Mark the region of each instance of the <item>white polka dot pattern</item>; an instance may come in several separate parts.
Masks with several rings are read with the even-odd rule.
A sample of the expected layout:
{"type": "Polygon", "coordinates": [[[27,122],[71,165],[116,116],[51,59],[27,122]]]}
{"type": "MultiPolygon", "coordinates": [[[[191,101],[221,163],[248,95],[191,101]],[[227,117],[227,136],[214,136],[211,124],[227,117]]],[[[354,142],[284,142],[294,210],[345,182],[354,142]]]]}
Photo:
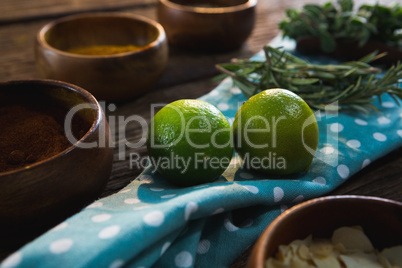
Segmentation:
{"type": "Polygon", "coordinates": [[[163,224],[165,217],[164,213],[161,211],[154,211],[145,215],[143,219],[146,224],[150,226],[157,227],[163,224]]]}
{"type": "Polygon", "coordinates": [[[140,203],[140,200],[136,198],[128,198],[124,200],[124,203],[129,204],[135,204],[140,203]]]}
{"type": "Polygon", "coordinates": [[[320,151],[324,154],[331,154],[335,152],[335,149],[331,146],[325,146],[327,147],[323,147],[320,151]]]}
{"type": "Polygon", "coordinates": [[[342,179],[345,179],[349,177],[349,172],[350,174],[349,168],[345,165],[342,164],[337,167],[337,171],[339,175],[342,179]]]}
{"type": "Polygon", "coordinates": [[[103,205],[103,203],[101,202],[95,202],[93,203],[86,208],[91,208],[102,207],[103,205]]]}
{"type": "Polygon", "coordinates": [[[51,229],[51,231],[56,231],[61,230],[67,227],[68,225],[68,223],[67,222],[63,222],[59,224],[58,225],[51,229]]]}
{"type": "Polygon", "coordinates": [[[284,196],[284,192],[282,188],[278,187],[275,187],[273,191],[274,195],[274,201],[277,202],[281,201],[284,196]]]}
{"type": "Polygon", "coordinates": [[[219,208],[215,210],[211,215],[214,215],[219,214],[225,211],[224,210],[223,208],[219,208]]]}
{"type": "Polygon", "coordinates": [[[123,267],[124,263],[124,261],[122,260],[118,260],[120,259],[116,260],[109,265],[109,268],[118,268],[123,267]]]}
{"type": "Polygon", "coordinates": [[[388,124],[392,121],[388,118],[383,116],[381,118],[380,116],[377,120],[379,124],[388,124]]]}
{"type": "Polygon", "coordinates": [[[395,103],[394,102],[386,101],[387,102],[383,102],[382,105],[383,107],[387,108],[391,108],[395,107],[395,103]]]}
{"type": "Polygon", "coordinates": [[[326,179],[323,177],[318,177],[314,179],[313,182],[318,184],[325,185],[326,183],[326,179]]]}
{"type": "Polygon", "coordinates": [[[193,258],[191,254],[187,251],[183,251],[176,255],[175,260],[175,265],[180,268],[184,268],[189,267],[191,266],[193,262],[193,258]]]}
{"type": "Polygon", "coordinates": [[[198,205],[194,202],[190,202],[186,205],[185,212],[185,219],[186,221],[189,220],[189,219],[191,215],[192,214],[198,210],[198,205]]]}
{"type": "Polygon", "coordinates": [[[362,164],[362,168],[363,168],[369,165],[371,162],[369,159],[365,159],[362,164]]]}
{"type": "Polygon", "coordinates": [[[73,240],[69,239],[70,238],[67,238],[63,239],[57,240],[51,243],[49,247],[50,252],[54,253],[55,254],[59,254],[64,253],[70,250],[74,243],[73,240]]]}
{"type": "Polygon", "coordinates": [[[200,254],[206,254],[208,252],[210,248],[210,244],[211,244],[209,240],[205,239],[203,240],[201,240],[198,245],[197,249],[197,253],[200,254]]]}
{"type": "Polygon", "coordinates": [[[355,119],[355,123],[361,126],[366,126],[368,124],[367,121],[360,119],[355,119]]]}
{"type": "Polygon", "coordinates": [[[108,220],[112,217],[111,216],[110,214],[100,214],[95,216],[94,216],[91,218],[93,222],[103,222],[108,220]]]}
{"type": "Polygon", "coordinates": [[[331,123],[330,129],[332,132],[337,133],[341,132],[344,128],[344,126],[342,124],[338,123],[333,123],[332,125],[331,123]]]}
{"type": "Polygon", "coordinates": [[[296,197],[292,202],[293,203],[299,203],[303,201],[304,200],[304,196],[302,195],[300,195],[296,197]]]}
{"type": "Polygon", "coordinates": [[[374,139],[378,141],[383,142],[387,140],[387,138],[384,134],[379,132],[375,132],[373,135],[374,139]]]}
{"type": "Polygon", "coordinates": [[[224,223],[224,227],[230,232],[233,232],[238,230],[239,228],[234,225],[233,224],[229,219],[225,219],[224,223]]]}
{"type": "Polygon", "coordinates": [[[1,267],[7,268],[11,268],[15,267],[19,265],[22,259],[22,253],[18,251],[8,256],[1,264],[0,262],[1,267]]]}
{"type": "Polygon", "coordinates": [[[258,194],[259,190],[257,187],[250,185],[245,185],[244,188],[250,192],[254,194],[258,194]]]}
{"type": "Polygon", "coordinates": [[[361,145],[360,141],[354,139],[352,140],[347,141],[346,145],[347,143],[347,147],[348,146],[351,148],[356,148],[356,149],[360,147],[361,145]]]}
{"type": "Polygon", "coordinates": [[[171,244],[171,242],[167,242],[162,246],[161,250],[161,254],[160,255],[162,256],[170,246],[171,244]]]}
{"type": "Polygon", "coordinates": [[[222,111],[227,111],[229,109],[229,105],[225,103],[222,103],[218,104],[217,108],[222,111]]]}
{"type": "Polygon", "coordinates": [[[120,231],[120,226],[116,225],[112,225],[112,226],[107,227],[103,229],[99,232],[98,237],[102,239],[108,239],[113,237],[117,235],[120,231]]]}

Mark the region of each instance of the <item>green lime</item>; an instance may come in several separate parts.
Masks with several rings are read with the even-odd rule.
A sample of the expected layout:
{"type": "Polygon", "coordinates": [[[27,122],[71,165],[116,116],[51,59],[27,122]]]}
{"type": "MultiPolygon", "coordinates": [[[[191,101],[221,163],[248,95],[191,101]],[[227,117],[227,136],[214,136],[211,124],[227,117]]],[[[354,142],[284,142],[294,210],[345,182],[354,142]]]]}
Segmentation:
{"type": "Polygon", "coordinates": [[[268,89],[252,97],[242,105],[236,114],[233,126],[233,135],[235,148],[244,161],[244,167],[261,171],[268,174],[277,175],[286,175],[294,173],[308,171],[319,142],[319,135],[317,122],[312,111],[304,100],[297,95],[288,90],[282,89],[268,89]]]}
{"type": "Polygon", "coordinates": [[[175,101],[169,104],[164,107],[155,115],[151,121],[148,132],[147,143],[148,152],[153,165],[165,179],[179,186],[189,186],[212,181],[218,178],[225,170],[229,164],[233,153],[233,145],[230,125],[222,113],[214,106],[204,101],[188,99],[175,101]]]}

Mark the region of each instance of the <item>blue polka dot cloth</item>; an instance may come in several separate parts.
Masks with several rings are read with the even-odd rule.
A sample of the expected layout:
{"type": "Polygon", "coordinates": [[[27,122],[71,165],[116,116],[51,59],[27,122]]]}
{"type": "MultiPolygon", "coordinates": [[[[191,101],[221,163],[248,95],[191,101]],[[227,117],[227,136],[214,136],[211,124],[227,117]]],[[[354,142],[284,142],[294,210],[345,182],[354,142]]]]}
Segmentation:
{"type": "MultiPolygon", "coordinates": [[[[296,175],[284,178],[275,178],[251,172],[242,168],[238,159],[234,158],[229,168],[217,181],[192,187],[180,188],[171,185],[149,168],[118,193],[96,201],[78,213],[12,254],[1,263],[1,267],[105,267],[109,268],[126,267],[228,267],[246,249],[253,244],[270,222],[288,208],[299,202],[324,195],[333,190],[343,183],[351,176],[378,158],[394,150],[402,145],[402,109],[389,96],[384,95],[381,103],[375,102],[381,112],[368,114],[336,114],[316,112],[320,135],[319,146],[309,172],[303,175],[296,175]]],[[[200,98],[211,103],[220,109],[232,123],[239,104],[247,100],[239,90],[233,86],[232,81],[228,78],[208,94],[200,98]]],[[[294,43],[277,38],[270,45],[282,46],[290,50],[294,48],[294,43]]],[[[254,58],[260,58],[264,55],[259,53],[254,58]]]]}

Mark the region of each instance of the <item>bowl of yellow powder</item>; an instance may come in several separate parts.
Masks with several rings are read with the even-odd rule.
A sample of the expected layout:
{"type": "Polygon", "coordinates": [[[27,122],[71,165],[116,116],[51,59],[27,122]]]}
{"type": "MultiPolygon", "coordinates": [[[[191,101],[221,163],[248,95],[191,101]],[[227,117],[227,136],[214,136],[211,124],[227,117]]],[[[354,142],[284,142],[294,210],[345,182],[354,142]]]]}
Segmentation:
{"type": "Polygon", "coordinates": [[[59,80],[71,83],[87,89],[99,100],[112,101],[120,101],[136,97],[149,90],[163,73],[168,61],[168,47],[165,33],[163,27],[154,20],[139,15],[116,12],[94,12],[64,17],[51,22],[43,27],[37,34],[35,49],[37,68],[43,78],[59,80]]]}

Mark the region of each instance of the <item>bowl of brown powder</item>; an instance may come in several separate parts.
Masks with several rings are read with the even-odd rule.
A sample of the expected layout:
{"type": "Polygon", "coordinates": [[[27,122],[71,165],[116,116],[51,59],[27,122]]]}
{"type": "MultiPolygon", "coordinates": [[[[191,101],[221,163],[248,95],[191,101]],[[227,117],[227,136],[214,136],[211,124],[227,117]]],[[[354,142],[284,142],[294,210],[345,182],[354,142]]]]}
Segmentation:
{"type": "Polygon", "coordinates": [[[113,149],[108,143],[110,132],[107,121],[99,104],[93,96],[82,88],[62,82],[49,80],[27,80],[0,83],[0,240],[7,243],[25,241],[38,235],[79,210],[97,198],[104,188],[111,172],[113,149]]]}

